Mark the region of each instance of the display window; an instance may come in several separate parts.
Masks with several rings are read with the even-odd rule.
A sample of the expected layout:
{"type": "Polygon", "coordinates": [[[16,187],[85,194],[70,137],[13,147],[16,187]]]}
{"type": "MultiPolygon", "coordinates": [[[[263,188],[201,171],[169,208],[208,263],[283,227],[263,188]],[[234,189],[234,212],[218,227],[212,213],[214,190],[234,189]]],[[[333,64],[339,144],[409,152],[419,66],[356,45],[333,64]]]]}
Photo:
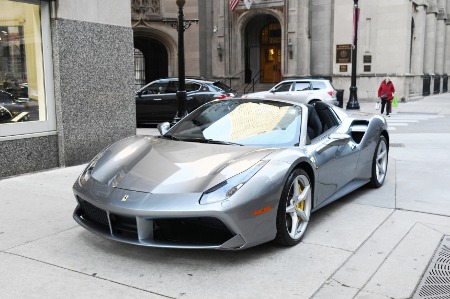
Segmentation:
{"type": "Polygon", "coordinates": [[[53,94],[53,83],[51,61],[49,4],[43,1],[24,1],[0,0],[0,128],[0,138],[29,134],[56,131],[53,94]]]}

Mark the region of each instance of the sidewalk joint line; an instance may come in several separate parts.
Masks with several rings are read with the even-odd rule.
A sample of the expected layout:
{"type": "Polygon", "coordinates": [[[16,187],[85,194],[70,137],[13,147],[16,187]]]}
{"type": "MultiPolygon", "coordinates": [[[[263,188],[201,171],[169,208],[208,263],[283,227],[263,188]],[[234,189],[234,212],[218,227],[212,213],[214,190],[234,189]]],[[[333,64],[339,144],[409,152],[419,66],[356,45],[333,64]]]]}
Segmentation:
{"type": "MultiPolygon", "coordinates": [[[[318,289],[314,292],[312,297],[322,288],[327,281],[332,280],[335,274],[340,270],[341,270],[344,265],[360,250],[362,246],[364,246],[367,242],[379,228],[380,227],[390,219],[395,212],[395,209],[392,209],[391,213],[384,219],[380,225],[378,225],[376,229],[372,231],[370,235],[353,251],[349,250],[352,254],[338,267],[330,275],[321,285],[318,289]]],[[[359,289],[359,290],[355,296],[359,293],[366,284],[364,284],[361,289],[359,289]]],[[[357,290],[359,288],[355,287],[351,287],[353,288],[357,290]]],[[[390,252],[389,254],[386,256],[389,256],[390,252]]]]}
{"type": "Polygon", "coordinates": [[[20,247],[24,245],[27,245],[35,242],[38,241],[55,236],[61,233],[62,233],[75,229],[79,228],[79,226],[75,226],[61,231],[59,231],[53,234],[45,236],[32,240],[27,241],[24,243],[18,244],[12,247],[1,250],[0,251],[1,252],[6,252],[6,254],[8,250],[11,250],[20,247]]]}
{"type": "Polygon", "coordinates": [[[132,288],[137,290],[156,295],[166,298],[173,299],[177,299],[174,297],[172,297],[147,290],[137,287],[112,280],[98,276],[97,273],[90,274],[86,273],[76,270],[71,269],[61,266],[57,265],[47,262],[39,260],[19,254],[9,252],[5,252],[5,253],[30,260],[40,263],[59,268],[65,270],[84,275],[89,277],[93,277],[95,279],[99,279],[116,284],[123,286],[132,288]]]}
{"type": "Polygon", "coordinates": [[[355,296],[356,297],[364,288],[376,274],[384,264],[386,261],[397,248],[399,245],[406,237],[418,223],[416,222],[411,226],[403,236],[392,249],[388,252],[383,260],[383,262],[379,264],[375,271],[370,276],[360,289],[355,296]]]}

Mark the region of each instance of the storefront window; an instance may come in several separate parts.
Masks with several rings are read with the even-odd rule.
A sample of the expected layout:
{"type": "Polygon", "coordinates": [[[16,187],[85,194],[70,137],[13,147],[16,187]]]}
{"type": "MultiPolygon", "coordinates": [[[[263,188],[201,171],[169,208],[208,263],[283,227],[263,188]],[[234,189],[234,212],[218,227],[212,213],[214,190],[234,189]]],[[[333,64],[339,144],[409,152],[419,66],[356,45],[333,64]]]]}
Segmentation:
{"type": "MultiPolygon", "coordinates": [[[[13,134],[18,130],[8,130],[8,125],[18,126],[25,123],[47,122],[49,119],[47,94],[45,88],[46,76],[44,72],[44,48],[48,48],[43,42],[42,1],[24,1],[0,0],[0,118],[0,137],[7,135],[9,131],[13,134]]],[[[18,133],[30,133],[29,128],[18,133]]],[[[47,23],[49,24],[49,16],[46,12],[47,23]]],[[[49,36],[49,25],[47,29],[49,36]]]]}

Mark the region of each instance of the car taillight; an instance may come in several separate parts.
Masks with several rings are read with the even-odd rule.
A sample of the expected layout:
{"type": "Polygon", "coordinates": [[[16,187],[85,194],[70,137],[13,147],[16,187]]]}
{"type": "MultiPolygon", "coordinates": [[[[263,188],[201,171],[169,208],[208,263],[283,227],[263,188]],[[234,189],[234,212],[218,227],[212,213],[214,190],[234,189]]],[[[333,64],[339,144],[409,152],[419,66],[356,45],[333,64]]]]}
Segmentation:
{"type": "Polygon", "coordinates": [[[328,94],[331,96],[332,96],[336,93],[335,92],[334,90],[330,90],[329,92],[328,90],[328,94]]]}
{"type": "Polygon", "coordinates": [[[223,99],[235,97],[236,96],[232,93],[226,93],[228,94],[223,94],[217,97],[216,99],[223,99]]]}

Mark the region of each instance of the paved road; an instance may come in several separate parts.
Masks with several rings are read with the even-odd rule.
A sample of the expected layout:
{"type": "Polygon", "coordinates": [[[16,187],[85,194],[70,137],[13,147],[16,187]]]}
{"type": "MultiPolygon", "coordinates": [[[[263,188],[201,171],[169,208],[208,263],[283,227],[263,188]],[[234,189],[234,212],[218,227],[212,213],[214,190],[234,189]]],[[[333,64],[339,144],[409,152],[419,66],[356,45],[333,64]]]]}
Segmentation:
{"type": "MultiPolygon", "coordinates": [[[[80,298],[84,297],[171,298],[398,298],[408,298],[412,296],[431,259],[444,236],[450,235],[450,183],[450,94],[427,97],[417,102],[402,103],[388,120],[391,131],[389,168],[385,185],[379,189],[363,188],[313,214],[311,224],[303,241],[295,247],[282,248],[270,243],[239,252],[154,249],[122,244],[100,238],[79,227],[71,218],[75,203],[70,187],[84,166],[59,169],[0,180],[1,199],[0,218],[0,292],[2,298],[80,298]]],[[[361,110],[375,112],[372,103],[361,103],[361,110]]],[[[137,129],[138,134],[157,133],[153,128],[137,129]]]]}

